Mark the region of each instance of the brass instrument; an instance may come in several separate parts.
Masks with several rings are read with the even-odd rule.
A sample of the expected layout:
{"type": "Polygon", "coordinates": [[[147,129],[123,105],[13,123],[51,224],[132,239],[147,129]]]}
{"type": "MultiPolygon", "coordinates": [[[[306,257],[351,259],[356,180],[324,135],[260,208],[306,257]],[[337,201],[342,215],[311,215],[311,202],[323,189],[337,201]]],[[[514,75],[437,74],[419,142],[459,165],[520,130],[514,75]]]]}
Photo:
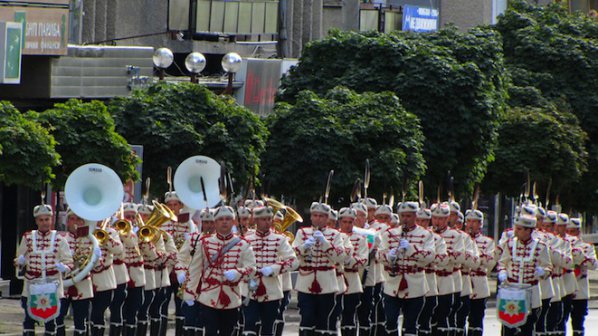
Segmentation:
{"type": "Polygon", "coordinates": [[[105,219],[102,224],[100,229],[96,229],[94,232],[94,235],[100,245],[103,245],[108,241],[109,237],[109,233],[105,230],[106,226],[110,219],[105,219]]]}
{"type": "Polygon", "coordinates": [[[144,224],[140,216],[138,217],[139,223],[139,230],[138,235],[141,241],[146,242],[151,242],[156,243],[159,239],[161,235],[161,230],[159,229],[161,225],[168,221],[176,221],[177,219],[176,215],[166,206],[153,200],[154,209],[145,223],[144,224]]]}
{"type": "Polygon", "coordinates": [[[124,203],[121,203],[120,214],[119,212],[120,219],[114,223],[114,226],[121,236],[128,236],[130,233],[132,228],[132,224],[127,220],[124,217],[124,203]]]}
{"type": "Polygon", "coordinates": [[[276,223],[274,226],[275,231],[288,237],[290,242],[292,243],[295,237],[293,233],[287,230],[293,223],[298,222],[303,222],[303,218],[295,210],[272,198],[264,197],[264,201],[273,208],[273,212],[276,213],[281,210],[284,210],[285,215],[283,221],[280,223],[276,223]]]}

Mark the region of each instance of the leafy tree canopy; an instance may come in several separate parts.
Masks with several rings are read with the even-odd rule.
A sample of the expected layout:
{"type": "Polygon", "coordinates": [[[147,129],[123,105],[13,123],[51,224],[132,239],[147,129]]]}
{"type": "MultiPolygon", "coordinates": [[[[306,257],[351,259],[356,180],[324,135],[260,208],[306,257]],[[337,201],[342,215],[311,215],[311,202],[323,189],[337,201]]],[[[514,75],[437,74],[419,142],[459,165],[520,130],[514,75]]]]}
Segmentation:
{"type": "Polygon", "coordinates": [[[103,164],[115,170],[124,182],[129,179],[138,179],[135,164],[139,161],[133,154],[125,139],[116,132],[114,122],[105,105],[99,101],[83,102],[76,99],[72,99],[64,103],[55,104],[53,108],[41,113],[31,111],[27,113],[27,117],[40,123],[53,135],[57,142],[56,149],[62,158],[62,165],[55,169],[56,179],[52,182],[55,188],[62,189],[69,174],[81,165],[93,162],[103,164]]]}
{"type": "Polygon", "coordinates": [[[118,130],[130,143],[144,146],[143,178],[151,177],[152,193],[159,195],[168,189],[166,182],[166,171],[168,166],[175,168],[184,160],[192,155],[204,155],[226,163],[235,181],[235,189],[239,190],[251,177],[256,175],[259,169],[259,158],[265,147],[265,142],[268,132],[262,121],[254,114],[244,107],[237,105],[231,97],[215,95],[204,86],[188,83],[169,84],[162,81],[145,90],[137,90],[129,97],[117,98],[110,102],[110,111],[114,115],[118,130]]]}
{"type": "Polygon", "coordinates": [[[399,97],[406,110],[415,114],[420,120],[425,139],[423,152],[428,168],[426,179],[430,196],[435,195],[436,186],[446,180],[447,171],[451,171],[454,178],[457,193],[471,192],[474,184],[482,180],[488,164],[493,158],[493,149],[496,141],[498,121],[505,105],[508,76],[503,64],[501,39],[497,33],[488,29],[474,29],[467,33],[459,33],[454,26],[431,34],[418,34],[406,32],[399,32],[388,34],[332,31],[326,39],[311,42],[304,50],[299,63],[283,80],[278,101],[295,102],[301,90],[310,90],[323,95],[336,85],[343,85],[359,93],[369,91],[377,92],[392,91],[399,97]]]}
{"type": "Polygon", "coordinates": [[[262,161],[266,182],[266,191],[273,195],[294,196],[302,206],[323,196],[329,170],[334,170],[330,203],[335,206],[346,206],[355,180],[363,177],[365,160],[369,158],[371,167],[371,182],[368,194],[378,197],[392,190],[399,196],[406,180],[411,188],[425,172],[425,165],[422,153],[424,138],[417,117],[405,110],[395,95],[389,92],[359,94],[346,88],[338,87],[329,91],[323,98],[310,91],[302,91],[297,95],[294,105],[287,103],[278,103],[274,113],[267,120],[271,135],[262,161]]]}
{"type": "Polygon", "coordinates": [[[598,116],[598,60],[598,22],[581,13],[571,14],[562,5],[552,4],[544,7],[536,6],[520,0],[510,1],[508,10],[500,17],[495,29],[501,33],[505,60],[515,85],[530,92],[529,88],[533,86],[535,94],[539,99],[548,100],[557,106],[559,111],[569,111],[579,118],[581,127],[586,131],[589,138],[585,152],[589,153],[588,160],[588,169],[579,182],[569,186],[568,190],[561,190],[561,198],[569,201],[578,210],[590,210],[597,211],[598,197],[598,116]]]}
{"type": "Polygon", "coordinates": [[[54,176],[51,170],[60,163],[60,156],[55,149],[56,143],[51,134],[39,124],[24,117],[10,102],[0,100],[0,183],[11,185],[21,185],[41,190],[43,183],[48,183],[54,176]]]}

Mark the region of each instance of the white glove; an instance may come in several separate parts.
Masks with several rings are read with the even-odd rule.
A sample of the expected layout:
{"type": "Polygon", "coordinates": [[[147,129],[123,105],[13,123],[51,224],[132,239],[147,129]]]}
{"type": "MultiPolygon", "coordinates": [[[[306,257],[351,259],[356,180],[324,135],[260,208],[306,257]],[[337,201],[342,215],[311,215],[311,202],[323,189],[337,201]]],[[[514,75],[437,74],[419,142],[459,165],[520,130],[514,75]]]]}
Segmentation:
{"type": "Polygon", "coordinates": [[[233,282],[239,279],[241,275],[238,271],[234,270],[228,270],[223,273],[226,279],[233,282]]]}
{"type": "Polygon", "coordinates": [[[398,255],[398,249],[394,248],[389,251],[387,256],[389,260],[393,261],[396,260],[396,259],[398,255]]]}
{"type": "Polygon", "coordinates": [[[26,261],[25,257],[23,256],[25,255],[19,255],[17,259],[17,263],[20,267],[21,266],[25,265],[26,261]]]}
{"type": "Polygon", "coordinates": [[[133,226],[132,231],[136,234],[138,233],[139,229],[139,227],[137,226],[133,226]]]}
{"type": "Polygon", "coordinates": [[[60,262],[57,262],[55,265],[55,266],[60,273],[65,273],[67,270],[67,266],[60,262]]]}
{"type": "Polygon", "coordinates": [[[316,231],[313,233],[313,237],[320,242],[322,242],[326,239],[325,238],[322,232],[320,231],[316,231]]]}
{"type": "Polygon", "coordinates": [[[399,243],[399,248],[402,249],[406,250],[407,249],[410,247],[410,244],[408,240],[406,239],[401,239],[399,243]]]}
{"type": "Polygon", "coordinates": [[[273,270],[271,266],[265,266],[260,269],[260,273],[265,276],[267,277],[273,274],[273,270]]]}
{"type": "Polygon", "coordinates": [[[190,234],[186,232],[185,234],[184,232],[184,240],[186,241],[190,239],[190,234]]]}
{"type": "Polygon", "coordinates": [[[537,277],[541,277],[545,275],[546,273],[545,271],[542,267],[538,266],[536,268],[536,275],[537,277]]]}
{"type": "Polygon", "coordinates": [[[93,251],[93,253],[96,257],[101,258],[102,254],[102,251],[100,247],[95,247],[93,251]]]}
{"type": "Polygon", "coordinates": [[[186,279],[186,275],[185,272],[181,271],[180,271],[176,273],[177,277],[177,282],[178,280],[179,285],[184,283],[186,279]]]}
{"type": "Polygon", "coordinates": [[[315,238],[311,237],[307,239],[303,244],[304,249],[308,249],[312,248],[315,244],[316,242],[315,238]]]}
{"type": "Polygon", "coordinates": [[[507,236],[508,238],[512,238],[514,234],[515,233],[511,230],[512,231],[507,231],[507,236]]]}
{"type": "Polygon", "coordinates": [[[193,306],[195,302],[194,300],[185,300],[185,302],[187,305],[188,306],[193,306]]]}
{"type": "Polygon", "coordinates": [[[503,282],[507,280],[507,272],[503,270],[498,273],[498,280],[501,282],[503,282]]]}

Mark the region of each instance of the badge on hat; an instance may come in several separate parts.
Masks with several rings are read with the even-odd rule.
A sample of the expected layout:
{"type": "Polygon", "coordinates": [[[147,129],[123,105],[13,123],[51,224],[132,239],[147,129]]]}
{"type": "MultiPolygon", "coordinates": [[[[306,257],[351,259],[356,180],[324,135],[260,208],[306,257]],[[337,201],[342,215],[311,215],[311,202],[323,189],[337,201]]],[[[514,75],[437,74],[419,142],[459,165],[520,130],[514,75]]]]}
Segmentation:
{"type": "Polygon", "coordinates": [[[214,215],[214,219],[216,220],[220,218],[229,218],[234,219],[235,217],[233,208],[229,206],[220,206],[220,207],[216,209],[216,211],[214,215]]]}
{"type": "Polygon", "coordinates": [[[416,212],[419,210],[419,206],[418,202],[408,201],[410,202],[401,202],[398,207],[398,213],[411,212],[416,212]]]}
{"type": "Polygon", "coordinates": [[[240,218],[249,218],[251,215],[250,210],[246,207],[240,207],[237,209],[237,213],[239,217],[240,218]]]}
{"type": "Polygon", "coordinates": [[[469,209],[471,210],[467,210],[465,214],[465,218],[468,220],[477,220],[483,223],[484,217],[484,213],[483,215],[482,211],[476,209],[474,210],[469,209]]]}
{"type": "Polygon", "coordinates": [[[535,215],[531,215],[522,213],[520,215],[515,218],[515,221],[514,225],[527,228],[535,228],[536,226],[537,220],[535,215]]]}
{"type": "Polygon", "coordinates": [[[450,215],[450,207],[447,202],[443,202],[441,203],[436,203],[431,206],[431,212],[433,217],[440,217],[442,218],[451,216],[450,215]]]}
{"type": "Polygon", "coordinates": [[[273,214],[272,208],[270,207],[262,206],[258,206],[253,209],[253,215],[255,219],[264,218],[272,218],[273,214]]]}
{"type": "Polygon", "coordinates": [[[210,209],[204,209],[206,208],[202,209],[200,213],[200,217],[201,221],[213,221],[215,220],[214,215],[210,209]]]}
{"type": "Polygon", "coordinates": [[[348,217],[354,219],[356,218],[356,211],[353,209],[348,207],[344,207],[339,210],[339,216],[340,218],[344,217],[348,217]]]}
{"type": "Polygon", "coordinates": [[[310,207],[310,212],[313,213],[323,213],[327,215],[328,215],[331,209],[330,206],[324,203],[318,202],[313,202],[310,207]]]}

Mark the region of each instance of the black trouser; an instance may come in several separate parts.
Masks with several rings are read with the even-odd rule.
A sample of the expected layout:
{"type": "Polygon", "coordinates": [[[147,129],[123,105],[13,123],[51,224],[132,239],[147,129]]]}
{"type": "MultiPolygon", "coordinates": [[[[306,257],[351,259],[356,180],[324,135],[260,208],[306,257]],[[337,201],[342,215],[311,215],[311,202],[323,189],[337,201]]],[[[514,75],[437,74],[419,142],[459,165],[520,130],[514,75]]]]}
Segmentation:
{"type": "Polygon", "coordinates": [[[335,302],[334,293],[324,294],[311,294],[299,292],[298,295],[298,303],[299,311],[301,316],[300,327],[299,326],[300,331],[305,330],[311,330],[317,333],[325,333],[335,331],[329,324],[330,316],[333,312],[335,302]]]}
{"type": "Polygon", "coordinates": [[[536,323],[535,327],[536,335],[540,336],[544,334],[547,330],[546,328],[547,320],[546,322],[548,312],[550,307],[550,298],[547,298],[542,300],[542,305],[539,316],[536,323]]]}
{"type": "Polygon", "coordinates": [[[258,335],[258,330],[260,335],[269,336],[274,335],[274,325],[280,304],[280,300],[276,300],[264,302],[259,302],[254,300],[250,300],[247,306],[242,306],[244,318],[244,333],[249,333],[253,335],[258,335]],[[258,321],[261,322],[261,332],[257,325],[258,321]]]}
{"type": "MultiPolygon", "coordinates": [[[[28,333],[35,333],[35,320],[30,316],[28,311],[27,304],[28,298],[23,296],[21,298],[21,305],[25,312],[25,315],[23,323],[23,335],[26,335],[28,333]]],[[[53,319],[45,323],[45,335],[54,335],[56,331],[57,323],[57,319],[53,319]]],[[[66,305],[65,299],[61,299],[61,305],[66,305]]]]}
{"type": "Polygon", "coordinates": [[[150,290],[144,290],[143,293],[143,302],[139,309],[137,316],[138,322],[144,324],[149,324],[149,314],[150,304],[151,306],[158,290],[159,289],[154,289],[150,290]]]}
{"type": "Polygon", "coordinates": [[[386,332],[390,335],[398,335],[398,321],[401,310],[403,314],[403,322],[401,335],[406,336],[417,336],[417,324],[420,313],[424,305],[424,297],[420,297],[408,299],[402,299],[384,294],[383,298],[384,302],[384,311],[386,315],[386,332]]]}
{"type": "Polygon", "coordinates": [[[432,318],[433,314],[434,316],[434,311],[437,305],[438,299],[437,301],[437,296],[430,296],[425,298],[425,302],[422,310],[420,314],[418,319],[418,323],[419,327],[418,327],[420,335],[430,335],[432,330],[431,326],[432,318]]]}
{"type": "Polygon", "coordinates": [[[563,310],[562,301],[558,301],[556,302],[551,302],[548,312],[546,322],[546,332],[554,332],[558,331],[558,324],[562,318],[563,310]]]}
{"type": "Polygon", "coordinates": [[[435,313],[432,319],[433,333],[439,332],[443,333],[449,331],[449,323],[448,318],[451,308],[453,304],[453,294],[447,294],[443,295],[438,295],[438,304],[435,310],[435,313]]]}
{"type": "Polygon", "coordinates": [[[201,328],[200,323],[201,319],[200,314],[200,304],[196,301],[191,307],[184,302],[183,303],[184,307],[183,312],[184,310],[184,323],[183,330],[190,330],[192,329],[197,330],[201,328]]]}
{"type": "Polygon", "coordinates": [[[160,320],[162,311],[162,307],[165,306],[168,310],[168,306],[166,303],[167,295],[170,291],[170,287],[160,287],[157,291],[153,301],[151,304],[149,309],[150,319],[155,321],[160,320]]]}
{"type": "Polygon", "coordinates": [[[239,308],[229,309],[216,309],[199,303],[195,303],[200,305],[201,315],[205,322],[205,336],[227,336],[231,335],[236,325],[239,314],[239,308]]]}
{"type": "MultiPolygon", "coordinates": [[[[164,297],[160,308],[160,314],[162,318],[168,318],[168,309],[172,295],[173,295],[173,288],[175,288],[175,286],[171,286],[167,287],[162,287],[164,288],[164,292],[163,293],[164,297]]],[[[182,314],[181,307],[182,303],[176,296],[176,292],[174,292],[175,296],[175,307],[176,317],[178,320],[179,316],[178,314],[181,314],[180,318],[183,318],[184,318],[182,314]],[[176,303],[178,302],[179,304],[176,303]]]]}
{"type": "Polygon", "coordinates": [[[534,334],[534,329],[537,318],[540,312],[540,308],[534,308],[531,312],[527,318],[527,320],[524,325],[517,328],[508,328],[503,325],[502,330],[503,336],[530,336],[534,334]]]}
{"type": "Polygon", "coordinates": [[[136,287],[132,288],[127,288],[127,296],[125,300],[123,309],[124,313],[123,315],[126,325],[130,327],[133,327],[137,325],[137,319],[138,313],[143,305],[144,295],[143,287],[136,287]]]}
{"type": "Polygon", "coordinates": [[[452,305],[450,308],[449,316],[448,317],[449,328],[452,332],[457,330],[457,312],[461,307],[462,304],[461,299],[461,291],[454,293],[453,292],[452,305]]]}
{"type": "Polygon", "coordinates": [[[347,294],[343,295],[343,306],[341,322],[341,327],[345,328],[349,327],[354,328],[356,327],[357,313],[357,309],[360,303],[359,298],[361,294],[359,293],[355,293],[351,294],[347,294]]]}
{"type": "Polygon", "coordinates": [[[370,330],[372,321],[371,321],[370,317],[373,305],[373,300],[374,286],[363,287],[363,293],[360,294],[360,304],[357,309],[357,313],[359,324],[359,328],[363,333],[370,330]]]}
{"type": "Polygon", "coordinates": [[[280,301],[280,304],[277,317],[275,321],[275,334],[278,335],[282,335],[283,330],[285,321],[284,314],[290,302],[291,298],[291,291],[289,290],[283,292],[283,297],[280,301]]]}
{"type": "Polygon", "coordinates": [[[573,336],[583,336],[585,331],[584,322],[585,324],[585,318],[588,313],[588,302],[587,298],[582,300],[573,300],[572,303],[571,318],[572,322],[573,336]]]}
{"type": "MultiPolygon", "coordinates": [[[[185,315],[183,311],[183,301],[180,297],[179,299],[178,293],[180,286],[177,282],[173,282],[170,288],[171,293],[174,295],[175,309],[175,318],[182,321],[183,320],[185,315]]],[[[170,296],[168,296],[166,306],[166,311],[165,316],[169,315],[167,310],[170,302],[170,296]]]]}
{"type": "Polygon", "coordinates": [[[467,335],[482,335],[483,331],[483,322],[485,314],[486,304],[487,298],[483,298],[481,299],[470,299],[470,311],[468,321],[468,330],[467,335]]]}
{"type": "Polygon", "coordinates": [[[371,313],[371,319],[373,326],[373,332],[376,332],[371,336],[385,336],[386,314],[384,310],[382,299],[383,295],[382,292],[382,283],[377,283],[374,288],[373,299],[373,307],[371,313]]]}
{"type": "Polygon", "coordinates": [[[72,306],[73,315],[75,331],[74,332],[75,335],[85,335],[87,328],[87,322],[89,311],[90,299],[74,300],[68,298],[61,302],[61,313],[57,320],[57,328],[64,327],[64,319],[68,312],[69,306],[72,306]]]}
{"type": "Polygon", "coordinates": [[[467,320],[467,318],[470,313],[470,297],[468,296],[462,296],[460,297],[461,305],[459,309],[456,313],[456,331],[459,332],[463,332],[465,331],[465,327],[467,320]]]}
{"type": "Polygon", "coordinates": [[[560,331],[566,334],[566,329],[570,314],[571,313],[572,305],[573,294],[569,294],[562,298],[563,308],[563,315],[561,320],[558,325],[558,331],[560,331]]]}
{"type": "Polygon", "coordinates": [[[110,325],[119,326],[123,326],[123,308],[127,294],[127,284],[123,283],[118,285],[116,289],[113,292],[113,297],[111,302],[109,306],[110,314],[110,325]]]}
{"type": "Polygon", "coordinates": [[[102,330],[106,328],[104,314],[110,305],[113,295],[113,290],[107,290],[103,291],[94,292],[94,296],[91,300],[91,315],[90,319],[92,328],[98,329],[102,329],[102,330]]]}
{"type": "Polygon", "coordinates": [[[329,323],[330,327],[334,329],[335,330],[337,329],[337,325],[343,310],[343,294],[336,294],[335,297],[335,306],[331,315],[329,323]]]}

